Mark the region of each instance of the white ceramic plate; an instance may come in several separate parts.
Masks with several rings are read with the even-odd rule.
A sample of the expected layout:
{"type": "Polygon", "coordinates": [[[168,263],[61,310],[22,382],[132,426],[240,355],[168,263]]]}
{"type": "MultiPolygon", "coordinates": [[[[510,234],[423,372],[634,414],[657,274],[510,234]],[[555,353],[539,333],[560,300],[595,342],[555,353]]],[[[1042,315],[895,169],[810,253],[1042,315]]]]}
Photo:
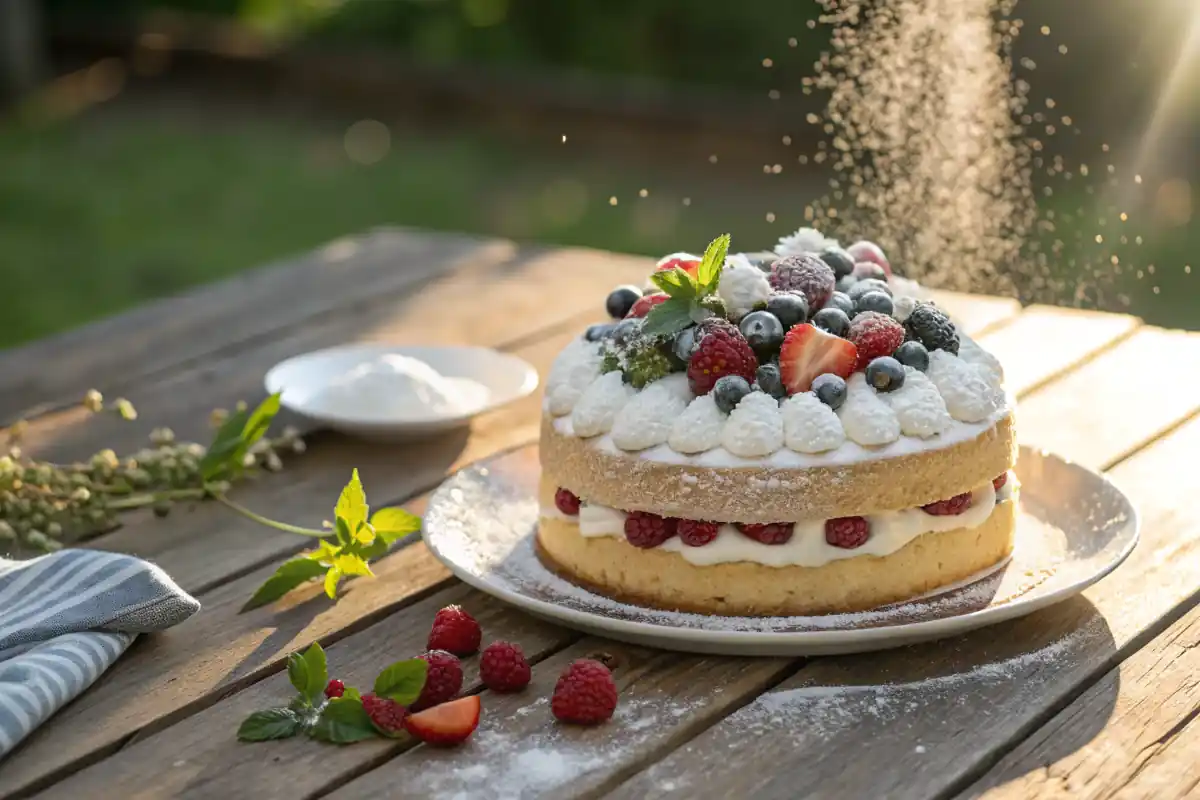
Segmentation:
{"type": "Polygon", "coordinates": [[[282,392],[281,403],[285,407],[324,426],[354,435],[372,438],[400,438],[432,434],[464,425],[476,416],[529,395],[539,385],[536,370],[522,359],[487,348],[473,347],[401,346],[381,344],[352,344],[311,352],[285,360],[272,368],[266,375],[265,383],[268,393],[282,392]],[[316,403],[318,393],[355,367],[389,354],[413,358],[424,362],[447,379],[469,379],[487,388],[486,396],[460,413],[435,414],[418,405],[387,414],[371,415],[316,403]]]}
{"type": "Polygon", "coordinates": [[[918,600],[863,613],[800,617],[723,617],[653,610],[614,601],[580,588],[545,569],[534,552],[533,533],[538,513],[536,455],[507,454],[459,472],[435,492],[426,513],[423,536],[434,554],[464,582],[541,617],[591,633],[639,644],[684,651],[733,655],[794,656],[872,651],[942,638],[1028,614],[1079,593],[1117,567],[1130,554],[1138,539],[1138,513],[1122,492],[1103,476],[1054,455],[1023,448],[1016,471],[1021,482],[1016,547],[1010,561],[987,575],[918,600]]]}

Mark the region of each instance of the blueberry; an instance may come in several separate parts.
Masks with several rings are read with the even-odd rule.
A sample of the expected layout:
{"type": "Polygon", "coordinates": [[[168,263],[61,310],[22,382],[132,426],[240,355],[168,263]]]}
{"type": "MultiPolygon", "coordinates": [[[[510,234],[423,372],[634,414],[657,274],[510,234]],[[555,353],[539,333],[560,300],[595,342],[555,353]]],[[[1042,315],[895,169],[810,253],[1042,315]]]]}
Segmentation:
{"type": "Polygon", "coordinates": [[[837,279],[835,286],[836,292],[848,293],[853,286],[857,283],[857,279],[850,275],[847,275],[837,279]]]}
{"type": "Polygon", "coordinates": [[[725,413],[730,413],[744,397],[752,391],[748,382],[742,377],[733,375],[727,375],[718,379],[712,390],[714,400],[719,409],[725,413]]]}
{"type": "Polygon", "coordinates": [[[874,359],[868,364],[865,371],[867,382],[881,392],[890,392],[900,388],[904,384],[905,376],[904,368],[899,361],[889,356],[882,356],[874,359]]]}
{"type": "Polygon", "coordinates": [[[672,345],[672,351],[675,357],[685,363],[689,361],[695,349],[695,334],[696,330],[695,326],[689,326],[677,334],[674,339],[672,345]]]}
{"type": "Polygon", "coordinates": [[[826,373],[816,377],[812,382],[811,388],[821,402],[835,410],[843,404],[847,393],[847,387],[844,379],[834,373],[826,373]]]}
{"type": "Polygon", "coordinates": [[[890,287],[885,281],[874,279],[864,279],[856,282],[847,292],[851,300],[857,302],[858,298],[869,292],[878,291],[882,292],[891,297],[893,292],[890,287]]]}
{"type": "Polygon", "coordinates": [[[876,291],[870,291],[860,295],[855,303],[855,308],[856,312],[874,311],[891,317],[894,308],[892,298],[882,292],[876,291]]]}
{"type": "Polygon", "coordinates": [[[841,248],[837,247],[832,247],[825,250],[820,254],[820,258],[833,269],[836,278],[841,278],[850,274],[854,271],[855,263],[854,259],[848,252],[841,248]]]}
{"type": "Polygon", "coordinates": [[[762,354],[768,354],[778,350],[782,343],[785,330],[780,320],[773,314],[767,311],[753,311],[741,319],[739,328],[743,336],[756,352],[762,354]]]}
{"type": "Polygon", "coordinates": [[[585,332],[584,337],[586,341],[593,342],[607,338],[614,332],[617,327],[617,323],[604,323],[592,325],[588,327],[585,332]]]}
{"type": "Polygon", "coordinates": [[[614,319],[623,319],[629,312],[637,300],[641,298],[642,293],[637,287],[629,285],[619,286],[610,293],[606,300],[606,312],[614,319]]]}
{"type": "Polygon", "coordinates": [[[892,355],[900,363],[922,372],[927,371],[929,363],[929,353],[923,344],[917,341],[909,341],[900,345],[892,355]]]}
{"type": "Polygon", "coordinates": [[[826,304],[825,308],[836,308],[841,310],[849,316],[855,310],[855,303],[844,292],[835,291],[831,296],[830,300],[826,304]]]}
{"type": "Polygon", "coordinates": [[[611,336],[612,340],[618,345],[627,343],[639,334],[644,323],[644,319],[638,318],[632,318],[623,320],[617,324],[611,336]]]}
{"type": "Polygon", "coordinates": [[[785,331],[796,325],[807,321],[809,312],[808,304],[804,295],[798,292],[777,292],[771,294],[766,303],[766,311],[774,315],[782,325],[785,331]]]}
{"type": "Polygon", "coordinates": [[[765,364],[757,368],[755,379],[755,383],[758,389],[778,399],[785,397],[786,391],[783,385],[780,371],[778,366],[773,364],[765,364]]]}
{"type": "Polygon", "coordinates": [[[817,327],[836,336],[843,337],[848,333],[850,325],[849,316],[844,312],[837,308],[826,307],[816,313],[811,322],[817,327]]]}

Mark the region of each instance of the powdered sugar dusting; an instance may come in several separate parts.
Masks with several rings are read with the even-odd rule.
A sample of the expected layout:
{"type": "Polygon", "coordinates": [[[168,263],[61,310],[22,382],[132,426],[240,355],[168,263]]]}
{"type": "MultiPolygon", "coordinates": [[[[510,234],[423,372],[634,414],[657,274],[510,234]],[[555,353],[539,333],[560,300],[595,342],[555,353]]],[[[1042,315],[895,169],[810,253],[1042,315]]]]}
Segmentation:
{"type": "Polygon", "coordinates": [[[783,446],[784,436],[783,422],[777,400],[764,392],[751,392],[744,397],[732,411],[722,433],[722,443],[725,449],[737,456],[751,458],[769,455],[783,446]]]}

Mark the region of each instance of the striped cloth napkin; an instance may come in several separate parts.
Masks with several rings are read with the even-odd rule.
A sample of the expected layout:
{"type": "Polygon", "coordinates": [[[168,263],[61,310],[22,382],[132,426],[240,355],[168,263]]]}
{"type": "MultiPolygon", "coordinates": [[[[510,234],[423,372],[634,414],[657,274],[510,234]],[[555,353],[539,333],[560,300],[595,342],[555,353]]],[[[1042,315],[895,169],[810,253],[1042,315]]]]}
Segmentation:
{"type": "Polygon", "coordinates": [[[199,603],[180,588],[159,567],[128,555],[73,548],[27,561],[0,560],[0,759],[60,708],[88,688],[124,651],[138,634],[163,630],[184,621],[199,609],[199,603]]]}

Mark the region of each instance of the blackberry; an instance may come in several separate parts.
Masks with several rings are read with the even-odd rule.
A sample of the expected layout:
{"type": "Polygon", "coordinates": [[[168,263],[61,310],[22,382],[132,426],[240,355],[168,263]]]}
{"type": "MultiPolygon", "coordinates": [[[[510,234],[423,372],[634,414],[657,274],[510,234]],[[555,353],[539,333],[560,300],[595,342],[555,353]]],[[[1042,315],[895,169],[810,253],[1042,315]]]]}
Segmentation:
{"type": "Polygon", "coordinates": [[[890,392],[900,388],[904,384],[905,376],[904,368],[896,359],[889,356],[883,356],[874,359],[868,364],[865,371],[867,382],[879,392],[890,392]]]}
{"type": "Polygon", "coordinates": [[[893,354],[894,358],[900,363],[922,372],[927,371],[929,364],[929,354],[924,345],[917,341],[913,340],[905,342],[899,346],[893,354]]]}
{"type": "Polygon", "coordinates": [[[909,339],[918,341],[929,351],[941,349],[956,355],[959,351],[960,339],[955,325],[943,311],[931,303],[925,302],[918,302],[903,324],[909,339]]]}
{"type": "Polygon", "coordinates": [[[811,389],[820,401],[834,410],[839,409],[844,402],[847,392],[847,386],[845,380],[839,376],[831,373],[826,373],[816,377],[812,382],[811,389]]]}
{"type": "Polygon", "coordinates": [[[774,364],[764,364],[757,369],[755,376],[755,384],[759,390],[777,399],[783,399],[786,395],[786,389],[783,384],[779,367],[774,364]]]}
{"type": "Polygon", "coordinates": [[[854,305],[856,313],[871,311],[890,316],[894,309],[892,298],[882,292],[874,291],[870,291],[860,295],[854,305]]]}
{"type": "Polygon", "coordinates": [[[850,329],[850,320],[846,313],[836,308],[827,307],[817,312],[812,319],[812,324],[828,333],[844,338],[850,329]]]}
{"type": "Polygon", "coordinates": [[[717,380],[712,391],[714,400],[719,409],[727,414],[731,412],[743,398],[751,392],[750,384],[743,378],[735,375],[726,375],[717,380]]]}
{"type": "Polygon", "coordinates": [[[854,258],[844,249],[837,247],[832,247],[821,252],[819,257],[833,269],[836,278],[840,279],[852,273],[855,266],[854,258]]]}
{"type": "Polygon", "coordinates": [[[622,319],[626,317],[636,301],[642,297],[642,293],[637,287],[629,285],[619,286],[610,293],[606,300],[606,312],[614,319],[622,319]]]}

